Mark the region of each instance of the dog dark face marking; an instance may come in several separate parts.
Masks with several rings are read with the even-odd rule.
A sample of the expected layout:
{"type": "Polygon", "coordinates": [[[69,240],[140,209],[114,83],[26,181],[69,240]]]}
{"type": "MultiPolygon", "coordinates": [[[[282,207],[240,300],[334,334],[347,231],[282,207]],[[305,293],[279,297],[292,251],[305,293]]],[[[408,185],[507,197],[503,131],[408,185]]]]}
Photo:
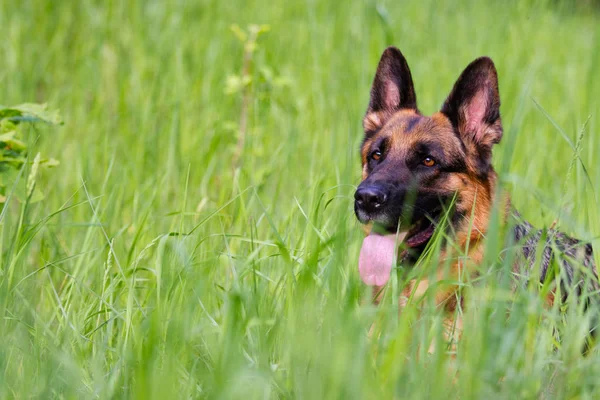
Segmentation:
{"type": "Polygon", "coordinates": [[[429,240],[439,217],[447,205],[455,198],[456,215],[469,215],[476,198],[486,200],[492,197],[490,179],[496,179],[491,164],[491,146],[500,140],[502,133],[499,110],[500,105],[496,71],[491,60],[487,58],[477,59],[465,69],[439,112],[429,116],[422,115],[418,109],[412,78],[406,60],[397,48],[388,48],[382,55],[374,80],[368,109],[363,121],[365,136],[361,149],[363,180],[355,192],[355,214],[361,223],[375,222],[389,232],[408,229],[407,244],[411,247],[421,246],[429,240]]]}
{"type": "Polygon", "coordinates": [[[402,110],[392,116],[390,120],[377,134],[366,140],[362,147],[363,167],[363,180],[356,192],[356,214],[361,222],[376,221],[392,229],[396,228],[410,196],[417,196],[413,200],[413,206],[409,211],[414,215],[405,217],[417,220],[434,211],[441,211],[441,203],[453,197],[455,190],[449,183],[449,174],[466,172],[465,152],[459,139],[454,133],[451,125],[447,118],[432,118],[419,115],[409,110],[402,110]]]}

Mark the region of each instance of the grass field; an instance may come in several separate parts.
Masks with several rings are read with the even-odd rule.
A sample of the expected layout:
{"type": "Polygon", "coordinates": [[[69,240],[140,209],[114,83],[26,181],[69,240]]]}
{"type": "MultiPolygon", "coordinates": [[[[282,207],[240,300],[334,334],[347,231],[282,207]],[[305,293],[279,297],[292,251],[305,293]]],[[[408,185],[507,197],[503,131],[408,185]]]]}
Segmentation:
{"type": "MultiPolygon", "coordinates": [[[[65,125],[28,127],[21,132],[35,153],[60,160],[59,167],[39,169],[35,184],[45,198],[27,205],[12,199],[1,213],[0,247],[0,398],[293,398],[304,399],[507,398],[600,398],[600,351],[581,357],[586,318],[576,306],[565,311],[543,308],[544,298],[532,287],[514,293],[506,289],[508,261],[499,261],[497,244],[491,239],[489,261],[482,274],[465,309],[465,331],[455,357],[443,350],[439,314],[427,305],[418,318],[413,305],[399,319],[394,295],[401,280],[393,280],[383,305],[376,309],[368,304],[369,291],[358,278],[357,259],[363,235],[353,213],[353,192],[360,178],[361,122],[378,59],[385,46],[398,45],[410,63],[421,110],[428,114],[437,110],[463,68],[480,54],[492,57],[498,67],[505,134],[494,155],[496,168],[517,209],[539,228],[557,221],[561,229],[591,241],[600,250],[599,173],[600,11],[557,1],[454,1],[439,5],[432,1],[175,1],[0,1],[0,105],[39,102],[61,110],[65,125]],[[242,32],[252,24],[264,25],[251,54],[252,45],[242,32]],[[381,335],[370,339],[367,333],[374,319],[380,322],[381,335]],[[431,341],[441,350],[426,354],[431,341]]],[[[491,237],[502,237],[499,226],[492,226],[491,237]]],[[[30,175],[30,163],[21,174],[23,181],[30,175]]]]}

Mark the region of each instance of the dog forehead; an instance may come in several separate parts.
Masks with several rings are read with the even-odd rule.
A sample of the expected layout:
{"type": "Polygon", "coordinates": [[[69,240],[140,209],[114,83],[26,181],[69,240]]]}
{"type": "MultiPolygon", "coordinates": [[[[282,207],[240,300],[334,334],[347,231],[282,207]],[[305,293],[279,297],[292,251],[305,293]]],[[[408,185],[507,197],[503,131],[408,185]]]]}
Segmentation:
{"type": "Polygon", "coordinates": [[[409,134],[414,131],[419,125],[427,121],[429,118],[420,114],[413,110],[400,110],[394,114],[383,128],[384,132],[390,135],[409,134]]]}
{"type": "Polygon", "coordinates": [[[391,147],[403,148],[419,142],[441,142],[447,145],[452,145],[456,138],[453,134],[451,123],[443,114],[437,113],[430,117],[419,114],[413,111],[406,111],[402,110],[394,115],[382,130],[382,134],[388,138],[391,147]]]}
{"type": "Polygon", "coordinates": [[[437,144],[445,154],[463,155],[459,139],[453,132],[452,124],[444,114],[438,112],[430,116],[425,116],[414,110],[400,110],[394,114],[380,130],[372,136],[366,137],[361,147],[361,157],[364,165],[367,161],[368,154],[376,147],[380,148],[383,142],[386,148],[393,153],[393,157],[403,158],[420,144],[437,144]]]}

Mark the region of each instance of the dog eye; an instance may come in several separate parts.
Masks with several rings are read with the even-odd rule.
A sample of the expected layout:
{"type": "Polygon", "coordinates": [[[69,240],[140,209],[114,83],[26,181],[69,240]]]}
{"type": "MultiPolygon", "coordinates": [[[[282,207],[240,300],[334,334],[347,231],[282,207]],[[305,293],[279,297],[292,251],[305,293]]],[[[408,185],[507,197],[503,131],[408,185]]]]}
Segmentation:
{"type": "Polygon", "coordinates": [[[435,164],[436,166],[436,161],[431,157],[425,157],[427,158],[423,159],[422,164],[428,167],[433,167],[435,164]]]}
{"type": "Polygon", "coordinates": [[[370,156],[372,160],[379,161],[382,155],[380,151],[378,150],[374,151],[373,151],[370,156]]]}

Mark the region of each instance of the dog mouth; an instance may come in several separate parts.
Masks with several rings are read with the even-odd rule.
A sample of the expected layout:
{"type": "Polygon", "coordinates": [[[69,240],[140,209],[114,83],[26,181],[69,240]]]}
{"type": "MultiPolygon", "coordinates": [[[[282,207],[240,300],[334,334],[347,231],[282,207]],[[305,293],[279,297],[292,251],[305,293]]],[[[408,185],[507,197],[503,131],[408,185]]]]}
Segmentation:
{"type": "Polygon", "coordinates": [[[433,235],[436,227],[436,223],[435,223],[433,218],[431,219],[424,217],[419,220],[409,229],[405,238],[404,243],[410,248],[415,248],[427,244],[433,235]]]}
{"type": "Polygon", "coordinates": [[[365,284],[373,286],[384,286],[390,278],[392,268],[397,264],[415,262],[423,252],[433,235],[437,226],[437,222],[440,213],[436,212],[421,217],[406,230],[402,229],[401,225],[385,225],[375,222],[370,234],[363,240],[358,263],[360,276],[365,284]],[[402,252],[398,253],[399,248],[402,252]]]}
{"type": "Polygon", "coordinates": [[[360,222],[367,223],[373,223],[372,231],[382,235],[395,234],[399,232],[403,232],[403,239],[402,243],[409,248],[415,248],[424,247],[432,237],[439,222],[442,211],[440,207],[429,211],[419,210],[413,218],[406,217],[398,219],[398,222],[390,222],[390,218],[371,218],[360,222]],[[407,221],[412,221],[409,223],[403,223],[402,220],[407,221]]]}

